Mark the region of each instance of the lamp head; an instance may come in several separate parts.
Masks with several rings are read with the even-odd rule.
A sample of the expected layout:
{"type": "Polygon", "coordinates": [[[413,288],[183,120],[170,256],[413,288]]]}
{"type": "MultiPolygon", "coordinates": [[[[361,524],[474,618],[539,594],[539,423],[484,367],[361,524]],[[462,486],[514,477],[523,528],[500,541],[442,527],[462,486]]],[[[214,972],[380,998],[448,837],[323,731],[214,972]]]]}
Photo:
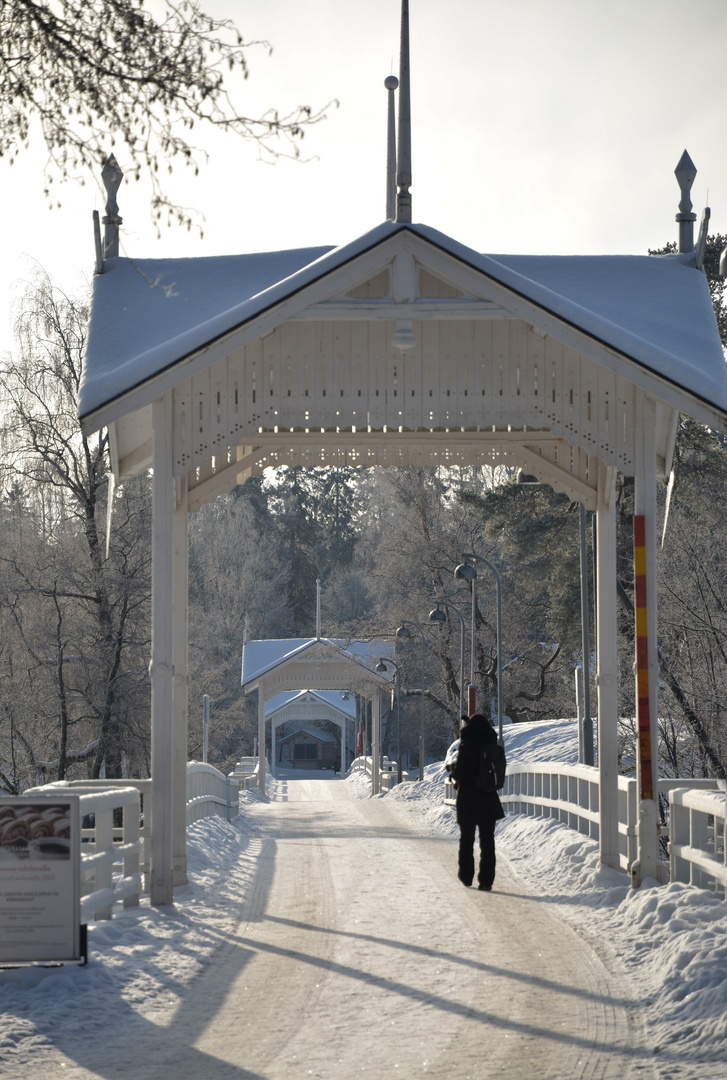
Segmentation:
{"type": "Polygon", "coordinates": [[[471,582],[477,579],[477,575],[476,568],[472,565],[468,563],[464,563],[457,566],[454,572],[455,579],[465,580],[471,582]]]}
{"type": "Polygon", "coordinates": [[[395,636],[401,638],[407,639],[411,637],[411,634],[407,626],[400,626],[396,631],[395,636]]]}
{"type": "Polygon", "coordinates": [[[373,670],[378,673],[387,673],[388,668],[385,662],[381,658],[373,670]]]}
{"type": "Polygon", "coordinates": [[[430,623],[437,623],[441,625],[447,621],[447,617],[446,612],[442,611],[438,605],[435,609],[430,612],[428,618],[430,623]]]}

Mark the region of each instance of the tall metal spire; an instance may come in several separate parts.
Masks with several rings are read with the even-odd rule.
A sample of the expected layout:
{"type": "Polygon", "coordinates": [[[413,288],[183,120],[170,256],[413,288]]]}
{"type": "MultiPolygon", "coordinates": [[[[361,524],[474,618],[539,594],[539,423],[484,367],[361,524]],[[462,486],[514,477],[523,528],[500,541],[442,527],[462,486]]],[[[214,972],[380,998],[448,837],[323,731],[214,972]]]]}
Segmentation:
{"type": "Polygon", "coordinates": [[[409,9],[408,0],[402,0],[399,90],[397,175],[398,188],[396,222],[411,222],[411,195],[409,190],[412,181],[411,168],[411,125],[410,102],[409,41],[409,9]]]}
{"type": "Polygon", "coordinates": [[[386,220],[395,220],[396,214],[396,195],[397,191],[396,174],[396,136],[394,92],[399,87],[399,82],[395,75],[389,75],[385,80],[384,85],[387,90],[388,104],[387,145],[386,190],[386,220]]]}

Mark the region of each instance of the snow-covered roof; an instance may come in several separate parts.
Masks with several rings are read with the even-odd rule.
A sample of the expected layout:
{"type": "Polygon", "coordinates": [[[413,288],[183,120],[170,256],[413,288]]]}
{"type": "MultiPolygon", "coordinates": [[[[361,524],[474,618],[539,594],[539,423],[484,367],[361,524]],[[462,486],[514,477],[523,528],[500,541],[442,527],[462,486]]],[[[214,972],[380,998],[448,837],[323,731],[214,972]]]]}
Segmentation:
{"type": "MultiPolygon", "coordinates": [[[[391,644],[378,641],[355,641],[309,638],[293,638],[289,639],[266,639],[246,641],[243,647],[241,686],[245,689],[272,670],[288,662],[305,658],[307,653],[321,649],[332,657],[339,658],[343,656],[372,673],[381,656],[388,657],[392,650],[391,644]]],[[[393,666],[387,673],[377,676],[383,680],[393,680],[394,672],[393,666]]]]}
{"type": "Polygon", "coordinates": [[[322,247],[251,255],[161,260],[109,259],[103,274],[96,276],[79,410],[83,418],[252,320],[311,285],[406,230],[507,289],[542,312],[548,312],[694,396],[727,413],[727,373],[705,275],[695,269],[694,255],[646,256],[533,256],[481,254],[430,227],[387,222],[341,248],[322,247]]]}
{"type": "Polygon", "coordinates": [[[81,417],[232,329],[284,291],[286,281],[301,274],[332,248],[319,247],[233,256],[160,259],[130,259],[121,257],[108,260],[101,275],[94,277],[91,320],[79,404],[81,417]]]}
{"type": "Polygon", "coordinates": [[[356,717],[356,703],[353,690],[345,699],[342,695],[346,691],[304,690],[302,691],[285,691],[275,695],[266,701],[265,706],[266,718],[292,705],[303,703],[310,699],[320,702],[350,717],[356,717]]]}

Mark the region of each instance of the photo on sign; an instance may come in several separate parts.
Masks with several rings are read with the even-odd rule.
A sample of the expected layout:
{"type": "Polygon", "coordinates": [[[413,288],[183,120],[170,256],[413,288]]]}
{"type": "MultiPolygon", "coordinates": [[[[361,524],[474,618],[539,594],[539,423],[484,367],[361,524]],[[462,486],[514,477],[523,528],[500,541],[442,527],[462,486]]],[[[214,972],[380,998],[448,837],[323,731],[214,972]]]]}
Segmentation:
{"type": "Polygon", "coordinates": [[[14,805],[0,808],[0,858],[55,860],[70,858],[70,828],[69,805],[50,805],[45,801],[37,805],[14,805]]]}

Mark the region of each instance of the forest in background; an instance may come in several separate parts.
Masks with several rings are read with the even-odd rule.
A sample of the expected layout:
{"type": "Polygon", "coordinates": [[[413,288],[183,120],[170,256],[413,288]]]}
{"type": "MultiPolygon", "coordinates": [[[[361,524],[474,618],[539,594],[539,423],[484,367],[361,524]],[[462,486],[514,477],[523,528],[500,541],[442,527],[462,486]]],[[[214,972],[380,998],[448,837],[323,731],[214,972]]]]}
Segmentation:
{"type": "MultiPolygon", "coordinates": [[[[475,552],[497,565],[502,581],[503,696],[505,712],[513,721],[575,716],[574,668],[582,661],[578,507],[548,487],[521,485],[512,470],[383,468],[279,469],[249,481],[190,517],[189,584],[189,758],[201,758],[203,695],[211,696],[210,761],[224,771],[252,751],[257,729],[257,697],[240,694],[241,651],[246,615],[253,639],[315,636],[316,580],[321,582],[322,634],[333,638],[379,638],[390,645],[402,621],[425,627],[423,688],[421,638],[395,644],[402,681],[402,748],[416,765],[422,688],[429,759],[444,756],[459,716],[460,611],[470,626],[470,586],[453,575],[465,552],[475,552]],[[440,602],[451,617],[438,626],[429,624],[428,615],[440,602]]],[[[112,528],[106,533],[109,475],[107,432],[82,437],[76,414],[88,312],[85,306],[61,294],[41,271],[23,300],[17,324],[17,351],[0,361],[0,791],[16,794],[28,786],[60,778],[144,776],[149,774],[150,528],[150,478],[142,476],[113,492],[112,528]]],[[[721,551],[726,521],[727,444],[722,436],[682,417],[674,462],[675,476],[664,543],[659,552],[660,756],[664,775],[724,776],[727,759],[727,563],[721,551]]],[[[634,758],[632,482],[620,475],[617,497],[621,746],[623,771],[632,770],[634,758]]],[[[497,693],[495,577],[480,570],[477,589],[476,674],[479,701],[487,713],[497,693]]],[[[715,269],[725,237],[713,237],[705,263],[724,342],[727,338],[722,281],[715,269]]],[[[591,711],[596,712],[595,663],[591,662],[591,711]]],[[[389,723],[383,749],[394,751],[389,723]]],[[[591,653],[595,651],[595,626],[591,609],[591,653]]],[[[595,590],[590,543],[591,607],[595,590]]],[[[464,680],[469,679],[469,635],[464,680]]]]}

